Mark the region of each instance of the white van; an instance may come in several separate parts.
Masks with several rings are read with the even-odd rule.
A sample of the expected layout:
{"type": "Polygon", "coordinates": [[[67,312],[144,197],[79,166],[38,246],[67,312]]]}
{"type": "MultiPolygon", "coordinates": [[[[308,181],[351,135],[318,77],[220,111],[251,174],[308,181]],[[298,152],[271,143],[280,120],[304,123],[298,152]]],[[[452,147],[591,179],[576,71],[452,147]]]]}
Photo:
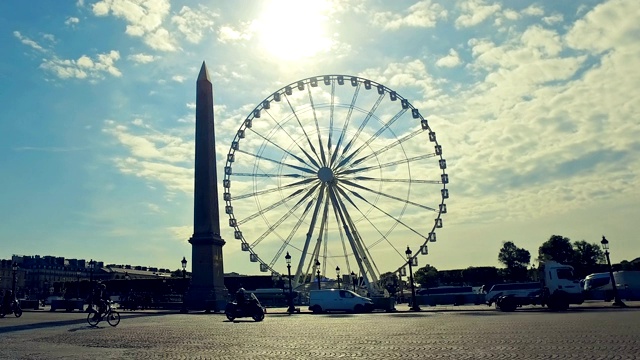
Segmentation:
{"type": "Polygon", "coordinates": [[[369,312],[373,310],[374,306],[372,300],[369,298],[363,297],[350,290],[326,289],[324,290],[311,290],[309,297],[309,310],[315,313],[319,313],[327,311],[345,311],[358,313],[363,312],[369,312]]]}

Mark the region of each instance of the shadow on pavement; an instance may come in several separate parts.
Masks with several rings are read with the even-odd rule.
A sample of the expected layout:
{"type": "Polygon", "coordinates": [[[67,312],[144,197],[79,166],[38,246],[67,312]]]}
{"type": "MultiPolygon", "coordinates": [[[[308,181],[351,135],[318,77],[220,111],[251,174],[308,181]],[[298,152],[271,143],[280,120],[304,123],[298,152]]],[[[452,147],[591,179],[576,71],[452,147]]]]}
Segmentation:
{"type": "MultiPolygon", "coordinates": [[[[0,333],[6,333],[29,330],[50,328],[64,326],[79,324],[86,324],[88,328],[89,326],[85,317],[81,319],[64,320],[54,321],[49,321],[38,323],[34,323],[11,326],[0,327],[0,333]]],[[[122,318],[124,320],[132,318],[143,317],[158,316],[173,315],[170,313],[147,313],[145,314],[140,313],[136,314],[131,314],[123,315],[122,318]]],[[[80,329],[73,329],[69,331],[76,331],[80,329]]]]}

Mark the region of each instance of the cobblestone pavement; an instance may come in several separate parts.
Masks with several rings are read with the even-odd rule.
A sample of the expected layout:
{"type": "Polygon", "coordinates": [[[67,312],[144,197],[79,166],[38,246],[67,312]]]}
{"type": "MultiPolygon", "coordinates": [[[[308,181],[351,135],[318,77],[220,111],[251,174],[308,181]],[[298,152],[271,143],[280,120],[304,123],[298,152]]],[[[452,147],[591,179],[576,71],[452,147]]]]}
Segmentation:
{"type": "Polygon", "coordinates": [[[310,359],[347,358],[382,359],[566,359],[640,359],[640,308],[616,309],[602,307],[580,308],[558,313],[536,310],[519,310],[513,313],[504,313],[485,307],[459,307],[460,311],[436,311],[359,314],[304,314],[288,315],[270,312],[262,323],[242,319],[229,323],[222,314],[183,314],[164,312],[124,313],[117,328],[101,322],[98,328],[88,327],[85,313],[25,312],[21,318],[7,317],[0,320],[0,359],[310,359]]]}

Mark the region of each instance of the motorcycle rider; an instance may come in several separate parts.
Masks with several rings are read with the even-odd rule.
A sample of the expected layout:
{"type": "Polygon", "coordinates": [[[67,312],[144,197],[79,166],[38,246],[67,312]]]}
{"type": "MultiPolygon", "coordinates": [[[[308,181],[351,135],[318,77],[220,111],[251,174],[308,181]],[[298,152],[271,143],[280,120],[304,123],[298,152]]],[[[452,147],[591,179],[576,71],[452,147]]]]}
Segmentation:
{"type": "Polygon", "coordinates": [[[241,284],[240,287],[236,292],[235,296],[237,305],[240,308],[244,307],[245,303],[245,289],[244,289],[241,284]]]}

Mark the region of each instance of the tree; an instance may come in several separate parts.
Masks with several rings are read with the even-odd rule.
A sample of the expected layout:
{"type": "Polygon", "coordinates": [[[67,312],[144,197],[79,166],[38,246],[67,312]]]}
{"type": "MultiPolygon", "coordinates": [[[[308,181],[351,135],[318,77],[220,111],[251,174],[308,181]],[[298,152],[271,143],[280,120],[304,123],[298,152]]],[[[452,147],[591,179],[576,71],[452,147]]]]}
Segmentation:
{"type": "Polygon", "coordinates": [[[576,275],[582,278],[591,273],[597,272],[598,264],[603,264],[605,260],[604,254],[599,245],[587,243],[586,241],[582,240],[573,243],[574,254],[573,265],[576,271],[576,275]]]}
{"type": "Polygon", "coordinates": [[[503,242],[503,246],[499,252],[498,260],[507,267],[507,273],[509,278],[514,281],[521,281],[526,279],[527,275],[527,267],[530,262],[531,257],[529,251],[523,248],[519,248],[511,241],[503,242]]]}
{"type": "Polygon", "coordinates": [[[397,292],[398,284],[398,277],[396,273],[388,272],[387,272],[380,275],[380,281],[382,285],[390,294],[394,294],[397,292]]]}
{"type": "Polygon", "coordinates": [[[572,264],[575,257],[575,252],[571,243],[570,239],[559,235],[552,235],[549,239],[540,246],[538,252],[539,254],[538,261],[542,262],[550,260],[565,264],[572,264]]]}
{"type": "Polygon", "coordinates": [[[434,267],[428,264],[414,272],[414,281],[422,287],[426,287],[426,288],[438,286],[438,270],[434,267]]]}

